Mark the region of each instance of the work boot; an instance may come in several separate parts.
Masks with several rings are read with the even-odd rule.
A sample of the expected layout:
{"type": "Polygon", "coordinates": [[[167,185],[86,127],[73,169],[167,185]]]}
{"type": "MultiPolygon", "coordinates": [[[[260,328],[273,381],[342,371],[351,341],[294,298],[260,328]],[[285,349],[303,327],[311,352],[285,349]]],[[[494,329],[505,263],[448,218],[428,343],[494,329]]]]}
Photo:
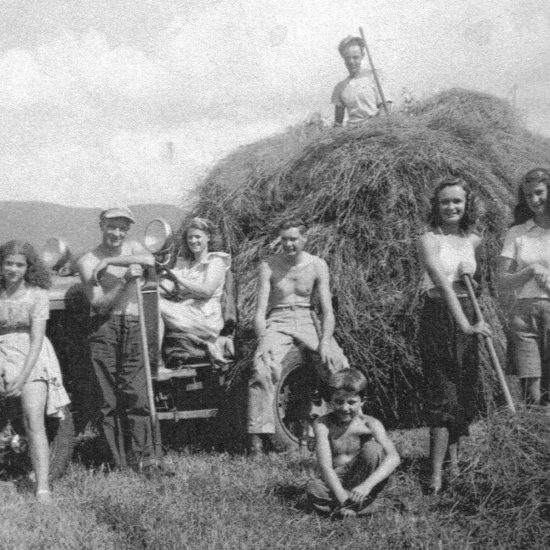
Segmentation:
{"type": "Polygon", "coordinates": [[[263,440],[260,434],[249,434],[248,439],[247,451],[249,456],[257,456],[263,454],[264,450],[263,444],[263,440]]]}

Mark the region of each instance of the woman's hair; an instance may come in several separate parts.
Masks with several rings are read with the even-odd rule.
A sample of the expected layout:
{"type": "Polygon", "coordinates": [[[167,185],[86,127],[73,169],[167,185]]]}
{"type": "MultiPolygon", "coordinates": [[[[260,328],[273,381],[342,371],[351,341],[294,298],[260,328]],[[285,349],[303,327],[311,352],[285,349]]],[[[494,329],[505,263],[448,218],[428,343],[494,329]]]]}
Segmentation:
{"type": "Polygon", "coordinates": [[[207,219],[199,217],[193,217],[183,230],[181,237],[182,248],[181,249],[181,255],[187,259],[193,259],[194,255],[189,248],[187,241],[187,236],[190,231],[194,229],[200,230],[206,233],[209,236],[208,251],[221,250],[221,239],[216,230],[215,226],[207,219]]]}
{"type": "Polygon", "coordinates": [[[345,369],[332,374],[328,381],[328,386],[331,397],[336,391],[342,390],[347,392],[356,394],[363,398],[366,392],[367,382],[365,377],[362,372],[353,368],[345,369]]]}
{"type": "MultiPolygon", "coordinates": [[[[51,284],[51,280],[49,272],[31,244],[24,242],[15,240],[11,240],[0,246],[0,268],[8,255],[21,254],[26,258],[27,268],[24,278],[25,282],[29,285],[46,289],[50,288],[51,284]]],[[[3,287],[5,283],[2,275],[0,277],[0,285],[3,287]]]]}
{"type": "Polygon", "coordinates": [[[444,188],[452,186],[459,186],[463,188],[466,194],[466,203],[463,217],[459,223],[460,229],[467,231],[472,229],[477,223],[479,216],[477,200],[470,185],[461,178],[450,176],[445,176],[436,180],[433,195],[430,200],[431,208],[428,217],[428,222],[432,228],[438,228],[442,223],[439,206],[439,194],[444,188]]]}
{"type": "Polygon", "coordinates": [[[348,47],[353,46],[359,46],[363,54],[365,47],[364,41],[360,37],[348,36],[341,41],[338,46],[338,50],[341,56],[344,57],[345,52],[348,47]]]}
{"type": "MultiPolygon", "coordinates": [[[[534,217],[533,214],[527,203],[523,187],[528,183],[532,184],[543,183],[547,186],[548,197],[550,200],[550,171],[543,168],[536,168],[527,172],[520,181],[518,189],[518,201],[514,211],[514,217],[512,226],[522,224],[534,217]]],[[[547,211],[550,207],[547,198],[547,211]]]]}

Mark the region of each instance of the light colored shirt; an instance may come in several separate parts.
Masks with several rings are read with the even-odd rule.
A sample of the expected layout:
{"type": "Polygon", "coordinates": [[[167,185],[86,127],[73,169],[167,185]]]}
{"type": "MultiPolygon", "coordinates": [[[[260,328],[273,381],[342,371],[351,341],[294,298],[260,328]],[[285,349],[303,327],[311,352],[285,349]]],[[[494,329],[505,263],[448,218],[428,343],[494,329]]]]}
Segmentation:
{"type": "Polygon", "coordinates": [[[362,70],[356,78],[348,77],[335,86],[331,100],[332,104],[345,108],[348,116],[347,123],[348,126],[356,126],[361,124],[370,118],[378,115],[381,101],[377,88],[372,75],[372,71],[362,70]]]}
{"type": "MultiPolygon", "coordinates": [[[[550,229],[546,229],[539,226],[531,219],[524,223],[511,227],[506,234],[504,244],[500,256],[506,258],[514,260],[517,265],[517,269],[520,270],[532,264],[539,264],[550,269],[550,229]]],[[[524,284],[517,294],[517,298],[550,298],[550,291],[543,288],[532,278],[524,284]]]]}
{"type": "Polygon", "coordinates": [[[24,330],[30,328],[32,320],[45,320],[49,319],[49,299],[47,290],[40,288],[27,286],[24,293],[15,298],[4,298],[0,300],[0,331],[5,332],[11,330],[24,330]]]}
{"type": "MultiPolygon", "coordinates": [[[[473,274],[477,266],[476,261],[474,244],[470,236],[464,236],[448,235],[433,233],[433,238],[437,239],[439,247],[439,263],[442,273],[451,285],[461,280],[461,265],[469,266],[468,272],[473,274]]],[[[421,290],[426,291],[437,287],[425,270],[421,290]]]]}

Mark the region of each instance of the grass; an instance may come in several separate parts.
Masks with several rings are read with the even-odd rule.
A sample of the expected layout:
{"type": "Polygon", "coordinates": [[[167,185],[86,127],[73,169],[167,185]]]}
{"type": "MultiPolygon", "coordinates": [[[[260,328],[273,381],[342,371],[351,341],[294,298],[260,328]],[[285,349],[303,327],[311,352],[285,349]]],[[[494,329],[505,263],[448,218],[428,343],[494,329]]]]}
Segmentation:
{"type": "Polygon", "coordinates": [[[48,508],[35,504],[31,493],[22,488],[17,492],[5,486],[0,487],[3,502],[0,506],[0,549],[160,549],[311,549],[482,548],[546,548],[550,543],[547,467],[550,458],[544,426],[538,433],[538,442],[528,436],[527,426],[542,427],[545,419],[530,415],[511,419],[504,413],[492,420],[477,423],[462,452],[462,472],[442,497],[431,497],[423,495],[423,484],[427,474],[428,433],[426,429],[401,430],[390,433],[404,461],[388,489],[387,501],[394,504],[372,517],[343,522],[310,515],[300,509],[305,484],[314,471],[314,456],[295,453],[271,455],[259,460],[223,453],[168,453],[167,460],[176,470],[176,477],[148,481],[135,474],[116,472],[106,473],[74,462],[65,476],[55,484],[56,505],[48,508]],[[515,444],[516,453],[511,448],[515,437],[521,437],[525,445],[515,444]],[[539,450],[527,461],[534,444],[539,450]],[[522,455],[524,467],[518,465],[522,455]]]}

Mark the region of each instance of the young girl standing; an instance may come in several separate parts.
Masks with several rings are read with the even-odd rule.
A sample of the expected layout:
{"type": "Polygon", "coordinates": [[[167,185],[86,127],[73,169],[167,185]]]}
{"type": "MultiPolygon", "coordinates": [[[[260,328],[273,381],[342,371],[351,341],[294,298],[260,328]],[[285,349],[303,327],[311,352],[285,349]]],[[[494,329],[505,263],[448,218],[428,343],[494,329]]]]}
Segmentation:
{"type": "Polygon", "coordinates": [[[490,336],[490,328],[483,322],[475,323],[475,314],[466,289],[461,280],[462,266],[467,266],[467,272],[472,273],[476,268],[475,252],[481,239],[474,229],[477,219],[474,196],[469,185],[459,178],[446,177],[437,181],[431,204],[431,210],[428,220],[430,228],[419,238],[420,257],[425,269],[422,287],[424,299],[420,325],[420,346],[424,373],[427,385],[427,401],[425,406],[430,433],[430,458],[432,471],[430,485],[430,492],[439,493],[442,487],[442,471],[445,455],[449,456],[451,469],[456,473],[458,465],[458,445],[460,436],[468,435],[468,427],[475,410],[475,391],[478,381],[478,371],[479,359],[477,334],[490,336]]]}
{"type": "Polygon", "coordinates": [[[550,401],[550,208],[550,171],[538,168],[530,171],[522,178],[518,193],[518,203],[515,209],[513,223],[506,235],[504,244],[497,267],[500,286],[502,290],[516,293],[516,301],[512,317],[512,332],[514,357],[517,374],[520,378],[525,399],[529,403],[536,405],[550,401]]]}
{"type": "Polygon", "coordinates": [[[0,371],[4,397],[20,397],[22,405],[32,464],[36,479],[36,498],[47,503],[51,498],[48,481],[49,467],[49,447],[45,428],[44,415],[63,417],[63,407],[70,402],[62,384],[59,364],[52,346],[45,336],[46,321],[49,317],[49,301],[47,289],[50,285],[50,276],[30,244],[16,241],[9,241],[0,247],[0,371]]]}

